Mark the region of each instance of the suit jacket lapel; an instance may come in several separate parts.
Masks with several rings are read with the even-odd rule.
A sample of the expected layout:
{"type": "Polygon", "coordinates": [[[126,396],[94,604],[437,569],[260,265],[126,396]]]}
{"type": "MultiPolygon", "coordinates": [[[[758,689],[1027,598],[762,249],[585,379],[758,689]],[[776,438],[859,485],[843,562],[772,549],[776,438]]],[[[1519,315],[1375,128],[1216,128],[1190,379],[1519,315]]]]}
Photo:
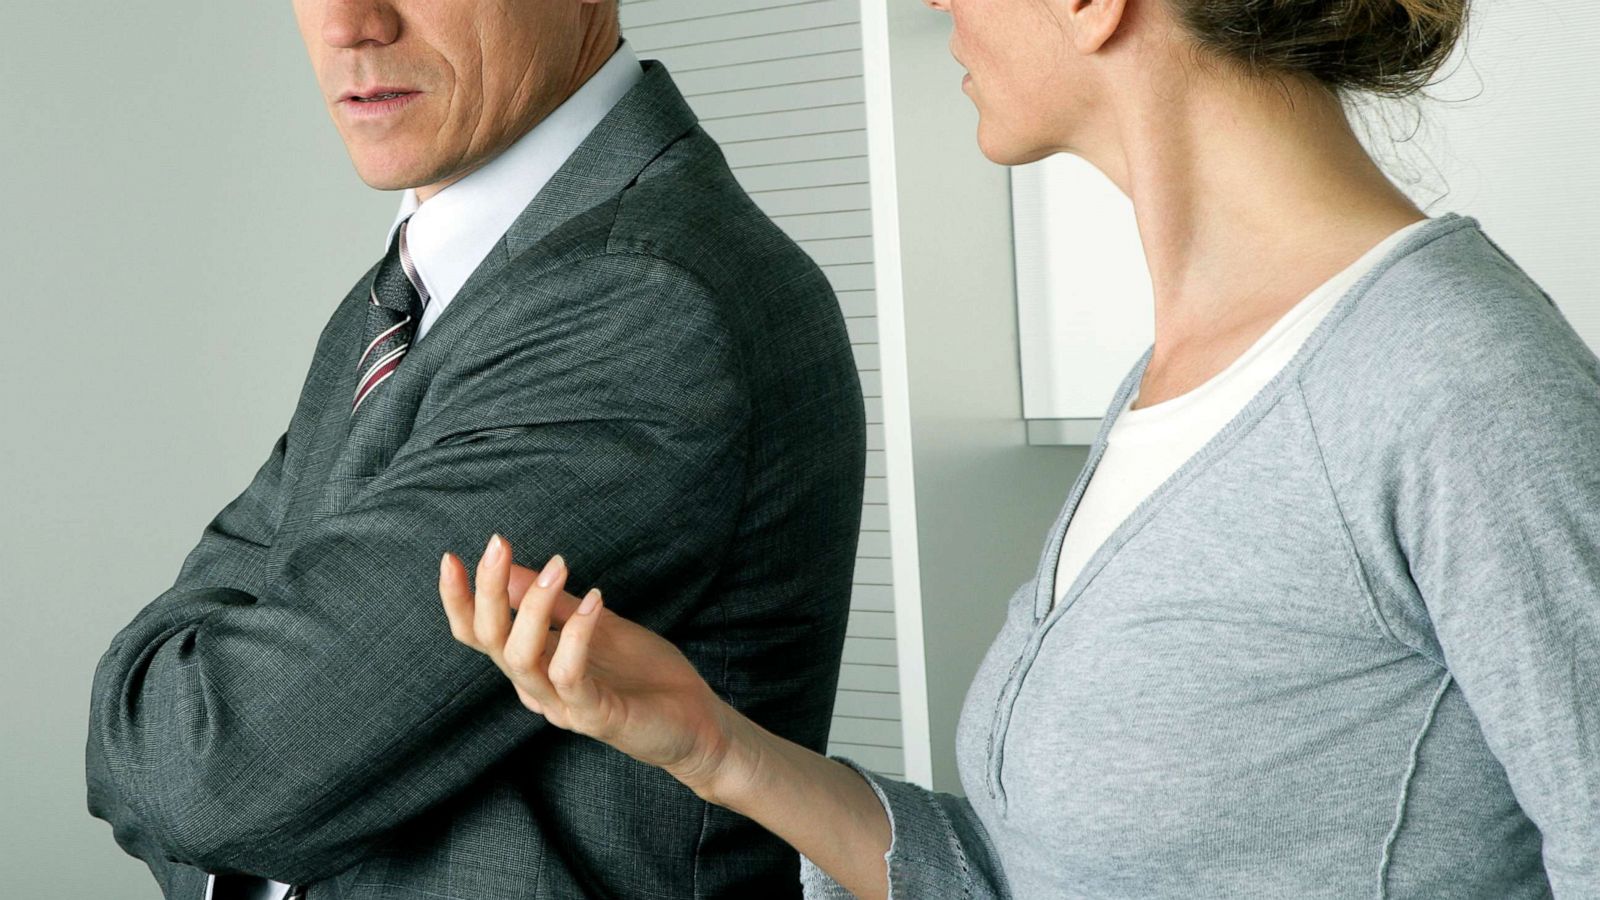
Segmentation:
{"type": "MultiPolygon", "coordinates": [[[[697,125],[697,118],[676,87],[664,65],[654,60],[643,60],[644,73],[639,82],[623,96],[514,221],[415,349],[434,361],[449,351],[457,336],[502,295],[504,284],[500,276],[510,262],[538,244],[560,225],[616,195],[671,144],[697,125]]],[[[402,369],[420,361],[409,354],[402,369]]]]}
{"type": "Polygon", "coordinates": [[[290,471],[286,510],[273,543],[270,566],[274,571],[295,544],[294,536],[310,521],[349,431],[349,414],[357,378],[356,365],[360,352],[368,294],[379,264],[375,263],[351,289],[332,315],[319,341],[304,391],[300,411],[311,418],[307,423],[291,423],[291,446],[298,441],[305,449],[292,452],[298,459],[290,471]]]}
{"type": "Polygon", "coordinates": [[[646,59],[642,79],[613,107],[518,219],[508,228],[505,241],[508,254],[514,257],[543,239],[556,227],[610,197],[637,178],[646,165],[697,124],[697,118],[676,87],[662,62],[646,59]]]}

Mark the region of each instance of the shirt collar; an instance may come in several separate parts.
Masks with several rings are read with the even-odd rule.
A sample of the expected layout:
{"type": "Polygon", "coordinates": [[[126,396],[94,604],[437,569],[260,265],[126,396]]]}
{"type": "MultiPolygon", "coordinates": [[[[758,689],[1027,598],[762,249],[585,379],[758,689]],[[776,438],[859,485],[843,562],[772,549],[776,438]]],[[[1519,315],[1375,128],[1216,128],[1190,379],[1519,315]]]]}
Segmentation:
{"type": "Polygon", "coordinates": [[[431,296],[427,312],[435,317],[456,294],[508,228],[620,98],[642,77],[641,64],[625,40],[606,63],[563,103],[497,156],[419,205],[414,188],[406,188],[383,248],[386,253],[401,222],[411,215],[406,237],[408,253],[431,296]]]}

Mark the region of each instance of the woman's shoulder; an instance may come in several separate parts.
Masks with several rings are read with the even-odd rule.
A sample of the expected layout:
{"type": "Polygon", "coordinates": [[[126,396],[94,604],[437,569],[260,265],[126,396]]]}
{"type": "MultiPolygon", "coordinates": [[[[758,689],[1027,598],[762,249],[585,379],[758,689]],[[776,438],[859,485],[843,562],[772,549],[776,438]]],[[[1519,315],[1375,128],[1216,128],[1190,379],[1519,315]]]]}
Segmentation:
{"type": "Polygon", "coordinates": [[[1323,339],[1316,344],[1297,377],[1313,413],[1366,434],[1414,432],[1419,426],[1445,425],[1442,419],[1493,414],[1530,423],[1551,417],[1594,415],[1600,407],[1600,359],[1576,332],[1556,302],[1468,216],[1448,215],[1431,221],[1399,244],[1342,299],[1323,339]]]}

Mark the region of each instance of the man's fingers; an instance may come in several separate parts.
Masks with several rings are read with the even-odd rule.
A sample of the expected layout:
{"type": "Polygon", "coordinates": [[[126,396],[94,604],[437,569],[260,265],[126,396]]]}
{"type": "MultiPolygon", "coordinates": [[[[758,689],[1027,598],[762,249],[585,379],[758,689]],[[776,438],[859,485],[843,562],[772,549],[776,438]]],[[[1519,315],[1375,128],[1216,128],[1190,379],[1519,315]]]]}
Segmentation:
{"type": "Polygon", "coordinates": [[[481,647],[493,657],[497,658],[510,626],[510,612],[507,589],[511,550],[509,543],[497,534],[492,536],[477,567],[474,606],[474,633],[481,647]]]}
{"type": "Polygon", "coordinates": [[[439,582],[439,593],[454,638],[469,647],[480,649],[477,645],[473,627],[474,605],[464,564],[453,553],[445,552],[441,559],[439,582]]]}

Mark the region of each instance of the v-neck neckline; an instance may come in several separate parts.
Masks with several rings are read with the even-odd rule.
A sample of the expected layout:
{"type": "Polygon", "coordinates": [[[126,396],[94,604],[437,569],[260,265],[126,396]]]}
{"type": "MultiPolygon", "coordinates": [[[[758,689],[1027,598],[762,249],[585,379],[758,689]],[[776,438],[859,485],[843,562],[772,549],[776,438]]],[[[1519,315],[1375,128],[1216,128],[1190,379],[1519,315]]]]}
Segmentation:
{"type": "Polygon", "coordinates": [[[1308,360],[1371,285],[1398,260],[1440,236],[1477,224],[1475,219],[1447,212],[1421,227],[1393,246],[1374,266],[1344,292],[1284,366],[1212,437],[1144,497],[1102,542],[1081,567],[1058,604],[1051,602],[1057,585],[1056,572],[1066,530],[1105,451],[1106,438],[1116,417],[1120,415],[1135,385],[1139,383],[1153,353],[1154,345],[1148,347],[1123,379],[1101,423],[1091,451],[1068,498],[1051,529],[1034,581],[1033,625],[1037,627],[1054,621],[1075,602],[1099,571],[1144,524],[1175,490],[1195,475],[1274,405],[1308,360]]]}

